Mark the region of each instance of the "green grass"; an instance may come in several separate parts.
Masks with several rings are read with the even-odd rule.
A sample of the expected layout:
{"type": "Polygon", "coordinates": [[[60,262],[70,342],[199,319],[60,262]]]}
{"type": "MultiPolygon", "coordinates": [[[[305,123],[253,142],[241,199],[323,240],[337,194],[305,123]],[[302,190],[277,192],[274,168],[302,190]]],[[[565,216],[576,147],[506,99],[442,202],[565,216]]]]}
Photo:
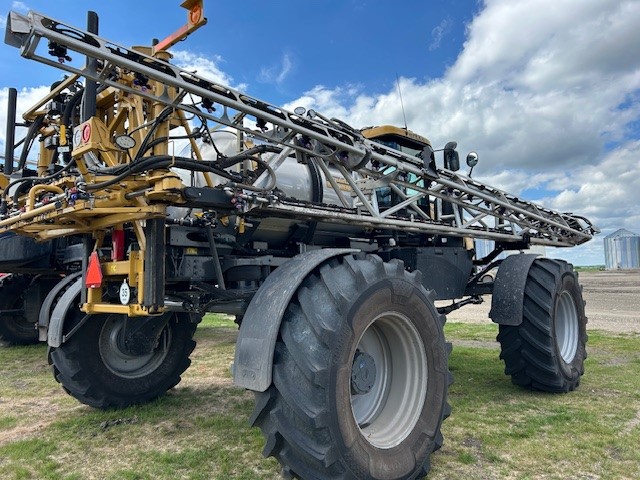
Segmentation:
{"type": "MultiPolygon", "coordinates": [[[[46,363],[46,346],[0,348],[0,478],[5,479],[255,479],[279,479],[279,467],[273,459],[262,459],[263,440],[259,431],[248,427],[247,420],[253,407],[253,394],[232,386],[230,372],[236,328],[229,317],[208,316],[195,334],[198,342],[191,366],[179,386],[154,403],[115,411],[98,411],[76,403],[53,379],[46,363]]],[[[455,344],[449,365],[456,379],[449,392],[453,413],[443,424],[444,447],[433,455],[431,479],[539,479],[627,479],[640,478],[640,344],[640,336],[591,332],[585,376],[578,390],[562,396],[531,392],[515,387],[503,373],[503,364],[498,360],[499,348],[495,341],[496,325],[447,324],[446,337],[455,344]]]]}
{"type": "Polygon", "coordinates": [[[640,477],[640,386],[640,337],[627,335],[616,336],[595,332],[590,334],[586,373],[578,390],[565,395],[552,395],[515,388],[503,374],[503,364],[497,360],[500,347],[484,343],[495,338],[497,327],[462,324],[452,324],[446,326],[447,336],[455,344],[449,365],[456,378],[449,392],[454,414],[444,423],[445,446],[440,454],[434,456],[432,478],[574,478],[631,479],[640,477]],[[471,341],[477,342],[480,347],[473,347],[471,341]]]}
{"type": "Polygon", "coordinates": [[[594,272],[606,270],[604,265],[590,265],[588,266],[574,266],[575,270],[579,272],[594,272]]]}

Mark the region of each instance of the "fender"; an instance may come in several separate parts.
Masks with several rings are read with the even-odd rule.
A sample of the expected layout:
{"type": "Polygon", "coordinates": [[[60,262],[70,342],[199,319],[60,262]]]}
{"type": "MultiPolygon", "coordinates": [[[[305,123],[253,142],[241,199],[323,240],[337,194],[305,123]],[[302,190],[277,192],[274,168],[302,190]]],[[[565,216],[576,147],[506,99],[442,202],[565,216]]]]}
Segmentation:
{"type": "Polygon", "coordinates": [[[78,278],[75,282],[71,283],[71,285],[60,298],[53,310],[51,314],[51,318],[48,327],[48,345],[56,348],[66,341],[69,336],[81,325],[86,321],[89,315],[85,315],[84,319],[66,336],[63,335],[64,321],[69,311],[74,308],[80,308],[75,299],[80,296],[83,286],[82,278],[78,278]]]}
{"type": "Polygon", "coordinates": [[[270,386],[272,379],[272,368],[275,346],[283,315],[296,290],[313,269],[331,258],[357,252],[357,249],[321,249],[307,252],[298,255],[289,260],[268,276],[250,302],[242,321],[236,345],[233,371],[235,385],[262,393],[270,386]]]}
{"type": "Polygon", "coordinates": [[[39,331],[39,341],[48,341],[48,333],[53,303],[58,295],[70,284],[78,278],[81,274],[81,272],[76,272],[66,276],[50,290],[41,306],[38,318],[37,327],[39,331]]]}
{"type": "Polygon", "coordinates": [[[489,315],[493,322],[502,325],[518,326],[522,321],[523,313],[524,291],[529,269],[538,256],[534,254],[519,254],[506,257],[501,264],[498,270],[494,284],[491,309],[489,315]]]}

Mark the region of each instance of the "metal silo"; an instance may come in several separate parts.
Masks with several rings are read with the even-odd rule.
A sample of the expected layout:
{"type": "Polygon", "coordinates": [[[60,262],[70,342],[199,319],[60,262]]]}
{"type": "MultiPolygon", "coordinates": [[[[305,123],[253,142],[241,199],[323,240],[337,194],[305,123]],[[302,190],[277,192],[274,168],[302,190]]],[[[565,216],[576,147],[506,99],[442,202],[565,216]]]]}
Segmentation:
{"type": "Polygon", "coordinates": [[[607,270],[626,269],[635,269],[640,268],[640,235],[636,234],[625,229],[620,229],[604,238],[605,262],[607,270]]]}

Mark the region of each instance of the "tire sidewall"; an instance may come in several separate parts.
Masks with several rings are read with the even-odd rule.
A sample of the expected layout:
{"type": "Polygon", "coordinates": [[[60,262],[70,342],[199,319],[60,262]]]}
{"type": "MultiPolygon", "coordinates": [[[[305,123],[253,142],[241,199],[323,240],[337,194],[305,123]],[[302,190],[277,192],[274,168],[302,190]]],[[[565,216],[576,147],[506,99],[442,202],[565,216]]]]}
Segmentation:
{"type": "Polygon", "coordinates": [[[407,478],[426,462],[435,448],[436,436],[441,424],[446,401],[448,371],[444,337],[437,313],[425,290],[402,278],[388,278],[372,284],[357,295],[349,310],[344,313],[344,330],[338,333],[333,349],[330,376],[329,401],[334,403],[332,411],[336,413],[332,427],[339,445],[338,450],[343,456],[348,467],[359,478],[368,478],[368,471],[380,478],[407,478]],[[387,449],[377,448],[365,439],[356,423],[351,409],[350,384],[351,367],[359,340],[374,319],[385,312],[396,312],[408,318],[419,333],[427,356],[428,383],[426,397],[416,424],[406,438],[397,446],[387,449]]]}

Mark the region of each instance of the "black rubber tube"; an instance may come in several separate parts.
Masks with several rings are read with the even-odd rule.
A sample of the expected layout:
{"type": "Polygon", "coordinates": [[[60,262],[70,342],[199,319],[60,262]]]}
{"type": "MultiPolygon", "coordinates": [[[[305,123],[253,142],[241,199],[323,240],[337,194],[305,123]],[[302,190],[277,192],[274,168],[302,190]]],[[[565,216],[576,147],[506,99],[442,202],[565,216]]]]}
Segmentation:
{"type": "Polygon", "coordinates": [[[9,175],[13,172],[13,168],[15,144],[15,123],[17,99],[17,90],[14,88],[8,88],[8,98],[6,134],[5,139],[5,151],[4,174],[9,175]]]}

